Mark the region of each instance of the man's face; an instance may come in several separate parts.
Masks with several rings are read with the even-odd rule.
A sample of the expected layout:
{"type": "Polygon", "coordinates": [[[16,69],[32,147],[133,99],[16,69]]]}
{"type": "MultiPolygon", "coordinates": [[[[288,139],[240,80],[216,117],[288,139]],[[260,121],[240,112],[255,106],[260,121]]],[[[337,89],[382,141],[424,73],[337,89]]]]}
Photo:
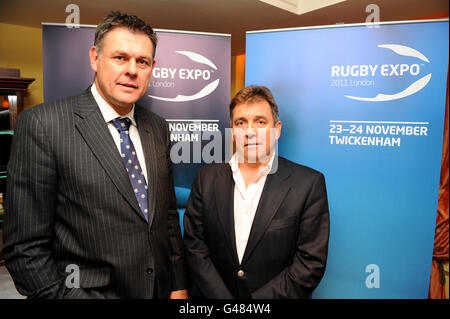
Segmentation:
{"type": "Polygon", "coordinates": [[[237,104],[233,111],[232,127],[233,131],[233,139],[236,144],[236,149],[242,160],[242,158],[248,163],[264,163],[268,161],[274,149],[275,143],[279,139],[281,131],[281,122],[274,123],[269,103],[264,100],[251,103],[237,104]]]}
{"type": "Polygon", "coordinates": [[[146,34],[141,32],[133,32],[126,28],[122,27],[117,27],[107,33],[103,39],[103,43],[101,48],[101,52],[97,52],[95,46],[91,47],[90,52],[90,59],[91,67],[96,73],[95,84],[101,96],[121,115],[128,113],[131,109],[133,104],[145,94],[151,75],[154,63],[152,42],[146,34]]]}

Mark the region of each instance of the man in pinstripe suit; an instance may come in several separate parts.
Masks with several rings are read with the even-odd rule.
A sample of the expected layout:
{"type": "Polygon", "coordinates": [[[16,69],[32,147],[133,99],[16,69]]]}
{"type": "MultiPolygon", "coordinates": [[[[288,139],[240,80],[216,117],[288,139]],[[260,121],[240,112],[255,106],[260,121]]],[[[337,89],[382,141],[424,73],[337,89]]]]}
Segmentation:
{"type": "Polygon", "coordinates": [[[135,16],[112,12],[97,27],[94,45],[90,50],[91,67],[96,73],[94,84],[80,95],[37,106],[23,112],[18,119],[9,162],[3,252],[7,267],[19,292],[29,297],[41,298],[187,298],[183,247],[173,185],[172,166],[169,155],[169,132],[165,120],[134,103],[145,94],[155,61],[156,35],[150,26],[135,16]],[[125,160],[132,164],[140,168],[132,175],[125,160]],[[116,121],[130,125],[125,131],[116,125],[116,121]],[[133,184],[136,176],[140,184],[133,184]]]}

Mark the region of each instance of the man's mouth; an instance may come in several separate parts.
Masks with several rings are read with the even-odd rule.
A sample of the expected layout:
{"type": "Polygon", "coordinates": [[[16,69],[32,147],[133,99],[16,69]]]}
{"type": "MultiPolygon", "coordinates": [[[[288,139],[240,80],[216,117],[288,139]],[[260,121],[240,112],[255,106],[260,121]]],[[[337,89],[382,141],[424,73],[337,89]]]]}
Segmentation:
{"type": "Polygon", "coordinates": [[[248,143],[243,145],[245,146],[243,147],[250,147],[257,146],[260,144],[258,143],[248,143]]]}
{"type": "Polygon", "coordinates": [[[137,86],[131,83],[119,83],[119,85],[130,88],[136,89],[137,87],[137,86]]]}

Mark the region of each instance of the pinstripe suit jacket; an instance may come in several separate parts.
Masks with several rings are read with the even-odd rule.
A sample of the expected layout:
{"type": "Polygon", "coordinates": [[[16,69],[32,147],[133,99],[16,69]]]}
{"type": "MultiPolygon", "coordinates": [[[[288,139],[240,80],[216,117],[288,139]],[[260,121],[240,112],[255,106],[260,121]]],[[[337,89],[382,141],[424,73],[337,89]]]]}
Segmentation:
{"type": "Polygon", "coordinates": [[[148,180],[150,217],[148,223],[141,212],[120,155],[89,88],[80,95],[37,106],[21,113],[18,119],[9,162],[4,225],[4,254],[6,265],[19,292],[30,297],[65,298],[168,298],[170,291],[186,288],[182,241],[173,185],[172,166],[169,155],[169,133],[166,122],[155,114],[136,105],[135,117],[146,160],[148,180]],[[76,284],[76,271],[70,270],[75,264],[79,271],[79,289],[69,289],[65,282],[76,284]]]}

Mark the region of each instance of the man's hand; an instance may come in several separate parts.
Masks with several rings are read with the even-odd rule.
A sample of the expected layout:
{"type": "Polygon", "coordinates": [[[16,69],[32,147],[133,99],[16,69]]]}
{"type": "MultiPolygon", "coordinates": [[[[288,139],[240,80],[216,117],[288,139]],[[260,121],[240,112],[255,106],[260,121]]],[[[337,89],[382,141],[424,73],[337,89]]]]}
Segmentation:
{"type": "Polygon", "coordinates": [[[188,299],[188,294],[187,289],[182,290],[172,291],[170,295],[170,299],[188,299]]]}

